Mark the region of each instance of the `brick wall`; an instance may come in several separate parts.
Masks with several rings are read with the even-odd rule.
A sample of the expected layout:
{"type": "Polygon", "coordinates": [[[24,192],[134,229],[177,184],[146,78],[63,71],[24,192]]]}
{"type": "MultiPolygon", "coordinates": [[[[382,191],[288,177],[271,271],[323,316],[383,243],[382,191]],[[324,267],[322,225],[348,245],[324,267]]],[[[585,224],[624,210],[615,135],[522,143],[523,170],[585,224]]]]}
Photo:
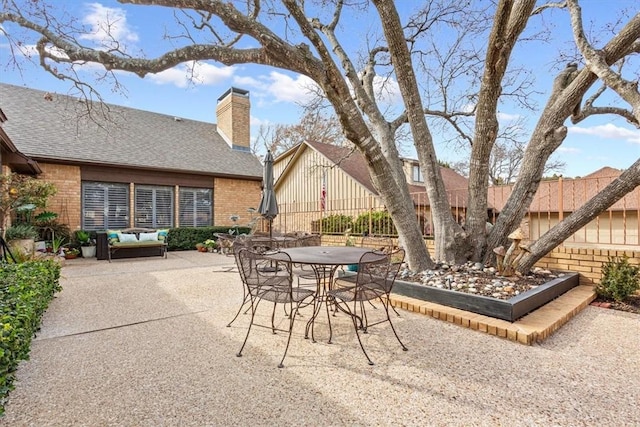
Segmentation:
{"type": "Polygon", "coordinates": [[[541,267],[550,269],[574,271],[580,273],[580,285],[591,285],[599,283],[602,276],[602,266],[608,261],[610,257],[619,257],[628,256],[630,264],[640,265],[640,250],[636,251],[630,250],[598,249],[590,249],[558,247],[540,260],[536,265],[541,267]]]}
{"type": "Polygon", "coordinates": [[[79,166],[44,163],[38,163],[43,172],[38,177],[54,184],[57,189],[56,195],[49,199],[46,210],[52,211],[58,213],[58,221],[69,225],[71,232],[81,228],[81,175],[79,166]]]}
{"type": "MultiPolygon", "coordinates": [[[[54,184],[58,190],[56,195],[50,199],[46,209],[58,213],[60,222],[68,224],[72,231],[76,230],[81,228],[81,172],[78,166],[44,163],[39,163],[44,173],[38,177],[54,184]]],[[[246,209],[250,207],[257,208],[261,195],[261,182],[235,179],[216,178],[212,180],[214,189],[214,225],[232,226],[233,222],[228,218],[234,214],[239,215],[238,225],[247,225],[253,217],[246,209]]],[[[133,212],[134,185],[130,184],[131,208],[133,212]]],[[[132,211],[129,218],[133,218],[132,211]]]]}
{"type": "Polygon", "coordinates": [[[214,181],[214,225],[219,226],[230,226],[234,225],[230,218],[231,215],[237,215],[240,217],[237,222],[238,226],[243,226],[247,224],[251,221],[252,215],[246,210],[251,207],[256,209],[259,204],[261,196],[261,181],[248,181],[236,179],[216,178],[214,181]]]}

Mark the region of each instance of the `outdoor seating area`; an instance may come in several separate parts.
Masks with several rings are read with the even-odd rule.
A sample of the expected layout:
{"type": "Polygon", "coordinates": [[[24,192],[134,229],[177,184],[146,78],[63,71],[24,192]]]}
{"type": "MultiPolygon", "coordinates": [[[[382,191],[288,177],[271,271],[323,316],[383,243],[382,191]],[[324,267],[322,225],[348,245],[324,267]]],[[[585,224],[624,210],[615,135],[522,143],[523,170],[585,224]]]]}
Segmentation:
{"type": "Polygon", "coordinates": [[[270,325],[257,325],[269,327],[276,333],[276,316],[283,316],[289,320],[284,330],[288,335],[288,340],[279,367],[283,367],[295,321],[299,314],[307,319],[304,337],[315,341],[316,322],[325,310],[329,335],[328,342],[332,342],[333,333],[332,319],[341,314],[347,315],[354,327],[357,340],[369,364],[375,364],[367,353],[360,337],[360,332],[367,333],[370,327],[387,321],[402,349],[407,350],[397,333],[389,316],[390,296],[395,280],[404,258],[404,251],[386,252],[359,247],[303,246],[299,245],[317,242],[314,238],[272,237],[238,235],[231,245],[243,287],[243,298],[238,310],[226,327],[230,327],[242,313],[251,315],[245,339],[237,355],[241,356],[249,337],[258,308],[263,300],[273,303],[270,325]],[[338,280],[335,276],[338,267],[353,263],[359,266],[355,276],[338,280]],[[378,308],[372,301],[378,301],[383,307],[379,314],[385,314],[381,319],[370,321],[365,305],[366,300],[374,310],[378,308]],[[276,308],[278,304],[286,305],[280,315],[276,308]],[[301,286],[301,279],[309,281],[301,286]],[[304,314],[299,310],[309,307],[304,314]]]}
{"type": "Polygon", "coordinates": [[[168,230],[161,230],[142,228],[129,228],[120,230],[107,230],[106,234],[107,244],[107,256],[110,263],[115,252],[127,252],[129,256],[141,256],[158,255],[166,258],[167,250],[167,240],[168,230]]]}

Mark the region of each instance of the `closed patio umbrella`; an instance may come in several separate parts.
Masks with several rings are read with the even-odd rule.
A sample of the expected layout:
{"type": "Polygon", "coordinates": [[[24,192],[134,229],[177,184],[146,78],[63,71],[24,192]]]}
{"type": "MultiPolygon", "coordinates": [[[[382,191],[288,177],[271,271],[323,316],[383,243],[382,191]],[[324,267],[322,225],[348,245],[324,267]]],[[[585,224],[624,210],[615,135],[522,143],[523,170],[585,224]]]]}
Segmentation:
{"type": "Polygon", "coordinates": [[[258,212],[261,216],[269,221],[269,236],[272,237],[272,221],[278,214],[278,206],[274,188],[273,165],[273,157],[270,150],[264,160],[264,167],[263,184],[262,197],[258,208],[258,212]]]}

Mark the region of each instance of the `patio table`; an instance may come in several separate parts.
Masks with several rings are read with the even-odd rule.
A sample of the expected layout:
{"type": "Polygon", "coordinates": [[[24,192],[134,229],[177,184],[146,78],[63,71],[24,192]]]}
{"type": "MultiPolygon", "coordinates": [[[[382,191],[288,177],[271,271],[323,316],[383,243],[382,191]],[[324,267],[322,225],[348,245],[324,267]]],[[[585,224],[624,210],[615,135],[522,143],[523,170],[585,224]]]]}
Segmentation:
{"type": "MultiPolygon", "coordinates": [[[[316,279],[316,293],[314,296],[314,311],[312,316],[307,323],[305,330],[305,338],[307,338],[311,329],[311,337],[313,342],[315,342],[314,331],[314,324],[323,304],[325,306],[327,315],[329,330],[329,338],[328,343],[331,343],[332,331],[329,308],[330,303],[330,299],[326,292],[327,288],[332,286],[335,273],[338,268],[343,265],[354,264],[358,264],[361,258],[364,253],[371,252],[371,248],[366,248],[346,246],[308,246],[304,247],[282,248],[279,252],[286,253],[290,258],[292,264],[305,265],[309,265],[313,271],[316,279]]],[[[278,253],[265,255],[267,258],[278,259],[278,253]]],[[[369,261],[378,261],[375,258],[369,261]]],[[[381,257],[386,256],[381,253],[381,257]]]]}

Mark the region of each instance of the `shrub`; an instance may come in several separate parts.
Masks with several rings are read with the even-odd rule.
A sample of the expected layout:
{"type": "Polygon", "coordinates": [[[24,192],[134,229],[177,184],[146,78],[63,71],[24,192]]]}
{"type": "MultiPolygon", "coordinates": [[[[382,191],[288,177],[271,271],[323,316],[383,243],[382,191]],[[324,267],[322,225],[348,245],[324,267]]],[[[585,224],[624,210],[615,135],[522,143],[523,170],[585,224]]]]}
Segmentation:
{"type": "Polygon", "coordinates": [[[338,214],[334,214],[326,217],[321,220],[321,229],[322,233],[335,233],[344,234],[346,230],[352,227],[353,222],[353,218],[350,216],[338,214]]]}
{"type": "Polygon", "coordinates": [[[4,405],[8,394],[13,388],[13,382],[15,378],[15,372],[20,361],[28,359],[32,337],[39,328],[42,316],[56,292],[61,290],[59,283],[60,265],[52,260],[30,261],[21,264],[5,264],[0,271],[0,318],[2,322],[2,337],[0,341],[0,414],[4,413],[4,405]]]}
{"type": "Polygon", "coordinates": [[[358,216],[354,222],[353,233],[357,234],[384,235],[397,235],[397,231],[389,214],[387,211],[376,211],[374,212],[366,212],[358,216]]]}
{"type": "Polygon", "coordinates": [[[605,263],[602,270],[603,276],[600,282],[596,287],[596,292],[598,296],[607,299],[611,299],[619,302],[626,299],[640,289],[640,267],[629,264],[628,258],[625,256],[621,258],[609,258],[609,262],[605,263]]]}
{"type": "MultiPolygon", "coordinates": [[[[168,239],[168,250],[193,250],[197,243],[215,239],[214,233],[229,233],[230,228],[227,226],[212,226],[210,227],[187,227],[173,228],[169,230],[168,239]]],[[[237,227],[237,234],[247,234],[252,230],[248,227],[237,227]]]]}

